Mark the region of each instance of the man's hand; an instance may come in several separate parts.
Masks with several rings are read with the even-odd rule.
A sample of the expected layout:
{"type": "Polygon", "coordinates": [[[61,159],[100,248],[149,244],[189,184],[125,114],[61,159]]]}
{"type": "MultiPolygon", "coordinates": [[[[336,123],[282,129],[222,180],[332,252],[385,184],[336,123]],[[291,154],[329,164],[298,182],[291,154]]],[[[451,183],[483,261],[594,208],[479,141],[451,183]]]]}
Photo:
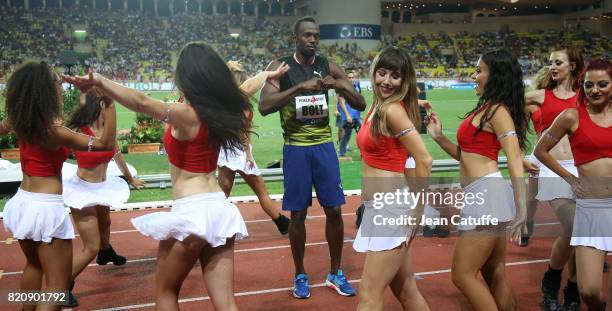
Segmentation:
{"type": "Polygon", "coordinates": [[[329,75],[322,79],[321,80],[323,89],[336,89],[337,87],[337,80],[331,76],[329,75]]]}
{"type": "Polygon", "coordinates": [[[311,91],[315,92],[320,91],[323,89],[322,80],[318,79],[313,79],[302,82],[300,85],[300,89],[304,91],[311,91]]]}

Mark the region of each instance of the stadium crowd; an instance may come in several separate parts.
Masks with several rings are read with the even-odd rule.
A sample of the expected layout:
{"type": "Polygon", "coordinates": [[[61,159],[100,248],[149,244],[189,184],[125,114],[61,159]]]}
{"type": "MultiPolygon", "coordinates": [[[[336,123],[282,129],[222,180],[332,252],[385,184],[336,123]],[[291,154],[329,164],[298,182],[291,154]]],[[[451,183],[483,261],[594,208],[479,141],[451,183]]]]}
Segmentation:
{"type": "MultiPolygon", "coordinates": [[[[54,65],[59,65],[59,55],[61,51],[74,49],[78,44],[90,50],[89,56],[82,59],[82,65],[119,80],[156,81],[167,81],[171,79],[172,65],[180,47],[190,41],[203,40],[211,44],[227,60],[240,60],[249,74],[254,74],[264,69],[271,60],[280,57],[291,45],[291,27],[273,18],[261,19],[245,16],[198,16],[180,13],[168,18],[158,17],[132,12],[128,15],[118,12],[83,10],[27,10],[13,8],[0,12],[0,39],[0,77],[12,71],[15,65],[30,59],[43,59],[54,65]],[[73,34],[76,27],[84,27],[88,34],[80,38],[73,34]],[[230,32],[239,32],[240,36],[230,36],[230,32]]],[[[609,41],[600,35],[584,31],[567,33],[550,31],[525,33],[508,32],[458,33],[453,34],[433,33],[397,37],[383,36],[381,47],[392,45],[406,48],[417,64],[417,75],[421,78],[452,78],[467,79],[479,55],[486,50],[507,46],[515,50],[525,74],[533,74],[546,63],[550,48],[565,42],[578,46],[590,46],[586,59],[601,57],[609,59],[612,54],[609,41]]],[[[321,46],[322,53],[345,68],[353,69],[360,77],[367,77],[369,67],[376,51],[363,51],[355,44],[321,46]]]]}

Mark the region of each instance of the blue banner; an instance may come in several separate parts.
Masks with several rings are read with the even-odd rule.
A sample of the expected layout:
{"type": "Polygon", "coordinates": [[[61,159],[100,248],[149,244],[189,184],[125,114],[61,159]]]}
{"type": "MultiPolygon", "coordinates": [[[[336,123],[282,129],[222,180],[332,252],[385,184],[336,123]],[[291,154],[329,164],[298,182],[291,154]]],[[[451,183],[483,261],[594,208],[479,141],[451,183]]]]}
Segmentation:
{"type": "Polygon", "coordinates": [[[380,40],[381,28],[379,25],[360,24],[327,24],[323,25],[320,25],[320,39],[323,40],[349,39],[354,40],[380,40]]]}
{"type": "Polygon", "coordinates": [[[476,87],[476,83],[454,83],[456,84],[451,84],[450,87],[452,89],[475,89],[476,87]]]}

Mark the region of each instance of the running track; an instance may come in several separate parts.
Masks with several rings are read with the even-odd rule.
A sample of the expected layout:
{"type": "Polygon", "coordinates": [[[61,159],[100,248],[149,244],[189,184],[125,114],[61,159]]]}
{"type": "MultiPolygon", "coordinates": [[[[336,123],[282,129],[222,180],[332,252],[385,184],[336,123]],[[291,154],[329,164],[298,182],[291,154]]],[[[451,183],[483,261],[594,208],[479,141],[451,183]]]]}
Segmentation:
{"type": "MultiPolygon", "coordinates": [[[[324,233],[325,217],[322,210],[313,198],[314,206],[310,209],[309,218],[306,223],[307,239],[305,263],[310,279],[312,297],[306,300],[293,299],[290,292],[294,272],[288,238],[279,235],[273,223],[268,219],[257,203],[242,203],[238,204],[249,230],[249,239],[237,241],[235,259],[235,290],[237,302],[241,310],[301,310],[328,311],[355,310],[358,302],[356,297],[343,297],[323,286],[329,267],[329,255],[324,233]]],[[[128,219],[158,210],[112,212],[112,229],[111,242],[117,251],[128,258],[128,263],[123,267],[90,265],[78,278],[75,293],[81,305],[74,310],[153,310],[154,294],[154,269],[157,243],[135,231],[128,219]]],[[[508,244],[507,270],[518,301],[519,310],[539,310],[539,288],[540,280],[547,266],[547,260],[553,238],[559,228],[549,206],[542,205],[538,211],[536,222],[536,236],[527,249],[508,244]]],[[[412,245],[413,265],[419,277],[418,286],[433,310],[470,310],[467,301],[453,285],[450,276],[451,259],[455,238],[428,238],[418,237],[412,245]]],[[[0,290],[18,290],[20,277],[25,260],[16,241],[12,241],[4,231],[0,230],[0,290]]],[[[354,212],[359,203],[359,196],[349,196],[343,209],[345,225],[345,239],[342,268],[357,288],[365,256],[352,250],[352,240],[356,234],[354,212]]],[[[198,263],[185,280],[180,295],[180,310],[213,310],[201,277],[201,271],[198,263]]],[[[402,310],[388,289],[385,304],[385,310],[402,310]]],[[[20,310],[18,305],[1,305],[0,310],[20,310]]],[[[74,243],[75,251],[81,248],[81,241],[77,238],[74,243]]]]}

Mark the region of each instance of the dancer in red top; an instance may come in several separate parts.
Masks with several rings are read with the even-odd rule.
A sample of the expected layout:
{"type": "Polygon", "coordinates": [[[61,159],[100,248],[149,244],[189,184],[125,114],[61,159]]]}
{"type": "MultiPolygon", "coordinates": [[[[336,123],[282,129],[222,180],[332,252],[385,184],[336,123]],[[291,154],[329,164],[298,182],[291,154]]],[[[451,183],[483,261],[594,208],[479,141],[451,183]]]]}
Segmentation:
{"type": "MultiPolygon", "coordinates": [[[[601,294],[603,273],[601,268],[607,252],[612,251],[612,193],[609,180],[612,175],[612,106],[612,63],[606,60],[594,60],[586,66],[578,96],[578,106],[562,112],[554,122],[546,134],[547,139],[541,139],[536,147],[536,154],[543,163],[571,185],[577,197],[571,244],[575,247],[578,285],[581,297],[590,310],[605,310],[605,305],[601,294]],[[551,151],[565,135],[569,135],[569,141],[578,173],[577,177],[557,162],[551,151]]],[[[612,305],[611,296],[609,294],[608,305],[612,305]]]]}
{"type": "Polygon", "coordinates": [[[458,145],[449,140],[443,133],[440,118],[433,112],[429,118],[428,131],[432,137],[447,153],[460,162],[461,178],[465,193],[483,197],[480,203],[466,201],[460,212],[462,222],[457,226],[460,232],[454,250],[452,270],[452,279],[454,283],[467,298],[475,310],[515,310],[517,306],[513,292],[507,280],[505,272],[506,240],[505,229],[511,222],[511,240],[519,242],[526,218],[525,193],[523,174],[522,152],[526,143],[527,119],[524,113],[524,88],[520,66],[515,56],[505,50],[496,50],[482,55],[472,77],[477,84],[476,93],[480,97],[477,106],[469,112],[457,132],[458,145]],[[503,179],[498,167],[497,158],[499,149],[503,149],[508,159],[508,167],[513,186],[503,179]],[[463,220],[477,219],[488,214],[498,223],[464,223],[463,220]],[[485,283],[480,279],[479,274],[483,276],[485,283]]]}
{"type": "MultiPolygon", "coordinates": [[[[17,239],[27,260],[21,279],[21,290],[41,290],[43,276],[48,290],[67,290],[71,279],[72,241],[76,235],[62,199],[62,166],[69,154],[69,148],[80,150],[112,150],[115,145],[115,109],[112,103],[106,103],[102,109],[102,113],[107,121],[99,138],[78,133],[59,125],[63,87],[59,78],[45,62],[40,63],[26,63],[14,72],[8,81],[6,93],[6,111],[8,119],[4,125],[0,126],[0,136],[10,128],[16,133],[19,141],[21,165],[23,173],[23,180],[17,193],[5,204],[3,216],[4,227],[17,239]]],[[[61,306],[57,305],[24,306],[24,310],[60,310],[61,306]]]]}
{"type": "MultiPolygon", "coordinates": [[[[143,186],[143,182],[131,175],[117,144],[115,150],[107,151],[85,151],[75,150],[75,155],[78,167],[76,174],[72,176],[64,176],[63,184],[64,188],[63,193],[64,203],[71,208],[71,213],[83,243],[82,251],[75,255],[73,262],[72,280],[68,306],[73,307],[77,306],[78,302],[72,293],[75,279],[97,255],[96,262],[100,265],[106,265],[109,261],[116,265],[122,265],[126,263],[126,258],[116,254],[110,243],[110,207],[118,207],[129,199],[130,192],[128,184],[121,178],[114,176],[106,176],[107,168],[110,161],[114,159],[127,181],[137,189],[143,186]]],[[[87,92],[84,105],[78,107],[65,126],[87,135],[95,137],[100,133],[105,123],[104,117],[101,113],[102,106],[111,103],[111,99],[98,90],[92,89],[87,92]]]]}
{"type": "Polygon", "coordinates": [[[423,212],[423,204],[419,203],[410,210],[408,205],[392,204],[377,208],[377,193],[394,191],[404,187],[404,166],[409,153],[415,159],[417,184],[412,191],[424,190],[423,182],[430,176],[432,160],[415,126],[420,126],[421,122],[418,111],[416,76],[410,57],[401,49],[394,47],[382,49],[372,64],[371,77],[373,82],[374,102],[357,137],[357,143],[363,157],[363,177],[362,196],[365,207],[362,221],[353,245],[355,251],[367,253],[360,286],[358,310],[382,310],[385,291],[388,285],[404,309],[429,310],[427,303],[418,290],[413,272],[411,255],[409,245],[416,231],[417,225],[380,226],[375,219],[399,215],[409,215],[419,220],[423,212]]]}
{"type": "MultiPolygon", "coordinates": [[[[260,205],[266,213],[275,223],[279,232],[284,235],[288,233],[289,221],[287,217],[280,213],[280,208],[276,206],[274,202],[270,197],[264,181],[252,155],[252,146],[250,142],[250,134],[244,140],[243,149],[234,149],[227,153],[223,150],[221,150],[218,161],[219,172],[218,177],[219,183],[225,194],[229,197],[234,183],[233,182],[237,171],[258,197],[260,205]]],[[[246,79],[246,75],[241,64],[230,60],[227,64],[241,90],[250,98],[263,87],[264,83],[271,80],[280,78],[289,69],[288,65],[283,64],[274,71],[264,71],[249,79],[246,79]]],[[[250,123],[253,117],[253,111],[249,110],[245,112],[250,123]]]]}
{"type": "MultiPolygon", "coordinates": [[[[570,241],[575,207],[575,196],[570,186],[553,171],[546,166],[542,166],[538,178],[538,191],[537,200],[549,202],[562,225],[562,234],[557,238],[552,246],[548,271],[544,275],[542,282],[542,304],[546,310],[555,311],[558,307],[558,294],[561,284],[561,277],[563,268],[567,263],[569,272],[568,282],[564,292],[564,310],[578,310],[580,303],[580,299],[576,282],[576,266],[570,241]]],[[[565,109],[575,107],[578,87],[578,76],[584,67],[583,59],[579,50],[573,47],[568,47],[550,53],[550,77],[546,89],[533,91],[526,94],[526,105],[537,105],[541,111],[542,139],[549,139],[546,132],[558,115],[565,109]]],[[[567,138],[561,136],[561,142],[551,150],[551,155],[567,170],[573,174],[577,175],[569,142],[567,138]]]]}
{"type": "MultiPolygon", "coordinates": [[[[528,160],[523,160],[525,169],[529,174],[526,205],[527,207],[527,219],[526,224],[528,233],[521,237],[520,247],[527,247],[531,236],[533,235],[534,223],[534,219],[537,208],[539,202],[536,198],[538,191],[538,177],[541,164],[532,152],[528,160]]],[[[536,136],[536,143],[539,138],[543,130],[541,122],[542,120],[542,113],[539,106],[535,105],[525,105],[525,111],[532,123],[536,136]]],[[[550,78],[549,67],[547,66],[540,69],[534,78],[533,84],[534,86],[534,90],[542,90],[546,88],[550,78]]]]}
{"type": "Polygon", "coordinates": [[[205,283],[215,309],[220,310],[237,310],[233,292],[233,273],[234,239],[247,237],[246,226],[238,208],[227,200],[215,177],[215,172],[220,149],[241,148],[243,139],[250,132],[250,123],[243,111],[251,109],[248,99],[240,92],[226,64],[210,46],[202,42],[192,42],[184,46],[179,55],[175,75],[175,83],[185,99],[185,103],[172,103],[167,105],[136,90],[130,89],[96,74],[78,78],[64,77],[83,90],[96,86],[106,94],[129,109],[144,113],[170,124],[164,137],[164,144],[170,164],[174,200],[171,211],[153,213],[133,219],[132,223],[141,233],[160,241],[156,269],[156,308],[160,310],[178,310],[178,294],[184,279],[199,258],[205,283]]]}

